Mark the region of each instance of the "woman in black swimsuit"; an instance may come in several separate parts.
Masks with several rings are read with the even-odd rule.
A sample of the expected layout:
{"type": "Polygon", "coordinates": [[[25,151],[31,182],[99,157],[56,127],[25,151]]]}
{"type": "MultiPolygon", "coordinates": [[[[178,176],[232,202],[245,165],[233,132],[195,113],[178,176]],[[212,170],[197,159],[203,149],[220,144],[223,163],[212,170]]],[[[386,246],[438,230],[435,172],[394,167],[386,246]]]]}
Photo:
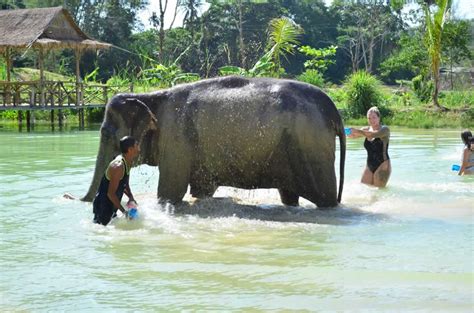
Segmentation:
{"type": "Polygon", "coordinates": [[[355,138],[365,136],[364,146],[367,151],[367,163],[361,181],[362,183],[379,187],[385,187],[389,179],[391,172],[391,165],[388,151],[390,132],[389,128],[380,124],[380,113],[377,107],[371,107],[367,113],[367,117],[369,125],[370,126],[359,129],[351,128],[351,133],[350,138],[355,138]]]}

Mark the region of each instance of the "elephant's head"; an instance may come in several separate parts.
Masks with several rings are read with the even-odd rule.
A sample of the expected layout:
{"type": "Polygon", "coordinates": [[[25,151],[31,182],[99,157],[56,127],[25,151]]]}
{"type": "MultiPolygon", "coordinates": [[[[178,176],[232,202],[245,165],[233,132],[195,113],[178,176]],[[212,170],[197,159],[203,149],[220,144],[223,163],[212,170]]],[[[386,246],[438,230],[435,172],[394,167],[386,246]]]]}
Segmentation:
{"type": "Polygon", "coordinates": [[[93,179],[91,184],[87,193],[81,200],[86,201],[92,201],[98,189],[102,177],[109,163],[114,157],[120,153],[119,142],[122,137],[127,136],[133,136],[138,142],[142,150],[135,164],[141,164],[146,163],[152,165],[157,165],[157,160],[155,159],[158,154],[153,152],[157,146],[158,131],[157,119],[148,106],[134,95],[116,95],[107,106],[103,123],[100,130],[101,134],[100,143],[93,179]]]}

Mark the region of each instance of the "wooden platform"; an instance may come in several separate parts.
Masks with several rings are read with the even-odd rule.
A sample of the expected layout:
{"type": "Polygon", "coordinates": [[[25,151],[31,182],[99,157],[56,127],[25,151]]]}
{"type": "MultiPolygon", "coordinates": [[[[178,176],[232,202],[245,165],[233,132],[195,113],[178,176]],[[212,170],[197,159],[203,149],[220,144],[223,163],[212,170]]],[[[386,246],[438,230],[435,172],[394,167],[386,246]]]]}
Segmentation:
{"type": "MultiPolygon", "coordinates": [[[[60,111],[66,109],[78,111],[79,127],[84,129],[85,110],[96,108],[104,108],[109,100],[116,94],[127,92],[133,92],[133,85],[114,86],[95,84],[88,84],[81,82],[77,83],[68,81],[28,81],[18,82],[0,81],[0,111],[17,111],[18,123],[20,126],[23,122],[23,111],[26,111],[25,119],[28,130],[34,122],[34,118],[31,118],[33,111],[50,111],[51,126],[54,128],[55,118],[55,111],[60,111]]],[[[63,123],[63,115],[58,112],[57,117],[58,124],[61,127],[63,123]]]]}
{"type": "Polygon", "coordinates": [[[31,106],[28,104],[21,104],[23,105],[13,106],[12,105],[6,106],[0,106],[0,111],[14,110],[21,111],[34,111],[43,110],[47,111],[52,110],[58,110],[69,109],[73,110],[82,109],[103,108],[105,108],[106,104],[90,104],[79,106],[72,105],[68,106],[31,106]]]}

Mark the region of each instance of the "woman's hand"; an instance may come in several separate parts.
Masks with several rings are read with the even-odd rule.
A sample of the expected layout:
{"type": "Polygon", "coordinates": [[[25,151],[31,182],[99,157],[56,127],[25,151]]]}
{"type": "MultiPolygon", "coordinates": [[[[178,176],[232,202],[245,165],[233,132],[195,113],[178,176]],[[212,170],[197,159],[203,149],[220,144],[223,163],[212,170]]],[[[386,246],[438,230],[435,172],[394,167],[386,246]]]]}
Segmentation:
{"type": "Polygon", "coordinates": [[[363,135],[361,131],[359,129],[355,128],[350,128],[351,132],[347,137],[352,138],[357,138],[361,136],[362,135],[363,135]]]}

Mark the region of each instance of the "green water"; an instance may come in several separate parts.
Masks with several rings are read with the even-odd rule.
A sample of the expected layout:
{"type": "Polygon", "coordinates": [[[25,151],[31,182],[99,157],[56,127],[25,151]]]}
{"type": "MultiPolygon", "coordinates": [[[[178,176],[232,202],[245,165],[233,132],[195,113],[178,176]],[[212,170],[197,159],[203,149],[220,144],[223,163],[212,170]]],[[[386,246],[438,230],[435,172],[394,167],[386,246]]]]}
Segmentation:
{"type": "Polygon", "coordinates": [[[98,130],[54,132],[36,130],[32,133],[0,130],[0,208],[0,311],[87,311],[108,312],[143,311],[339,311],[439,311],[472,312],[474,308],[473,259],[473,243],[474,177],[460,177],[450,170],[451,164],[460,164],[461,148],[459,131],[435,130],[411,130],[394,128],[390,145],[393,173],[387,189],[379,190],[359,184],[365,158],[361,140],[349,140],[343,207],[332,211],[311,211],[311,205],[303,200],[301,208],[293,209],[281,207],[276,191],[270,190],[247,191],[221,187],[216,194],[222,199],[203,201],[184,210],[157,205],[156,190],[159,173],[155,168],[144,166],[132,169],[132,188],[139,202],[140,219],[131,223],[120,219],[106,227],[92,224],[91,204],[62,199],[62,193],[85,194],[92,176],[99,137],[98,130]]]}

